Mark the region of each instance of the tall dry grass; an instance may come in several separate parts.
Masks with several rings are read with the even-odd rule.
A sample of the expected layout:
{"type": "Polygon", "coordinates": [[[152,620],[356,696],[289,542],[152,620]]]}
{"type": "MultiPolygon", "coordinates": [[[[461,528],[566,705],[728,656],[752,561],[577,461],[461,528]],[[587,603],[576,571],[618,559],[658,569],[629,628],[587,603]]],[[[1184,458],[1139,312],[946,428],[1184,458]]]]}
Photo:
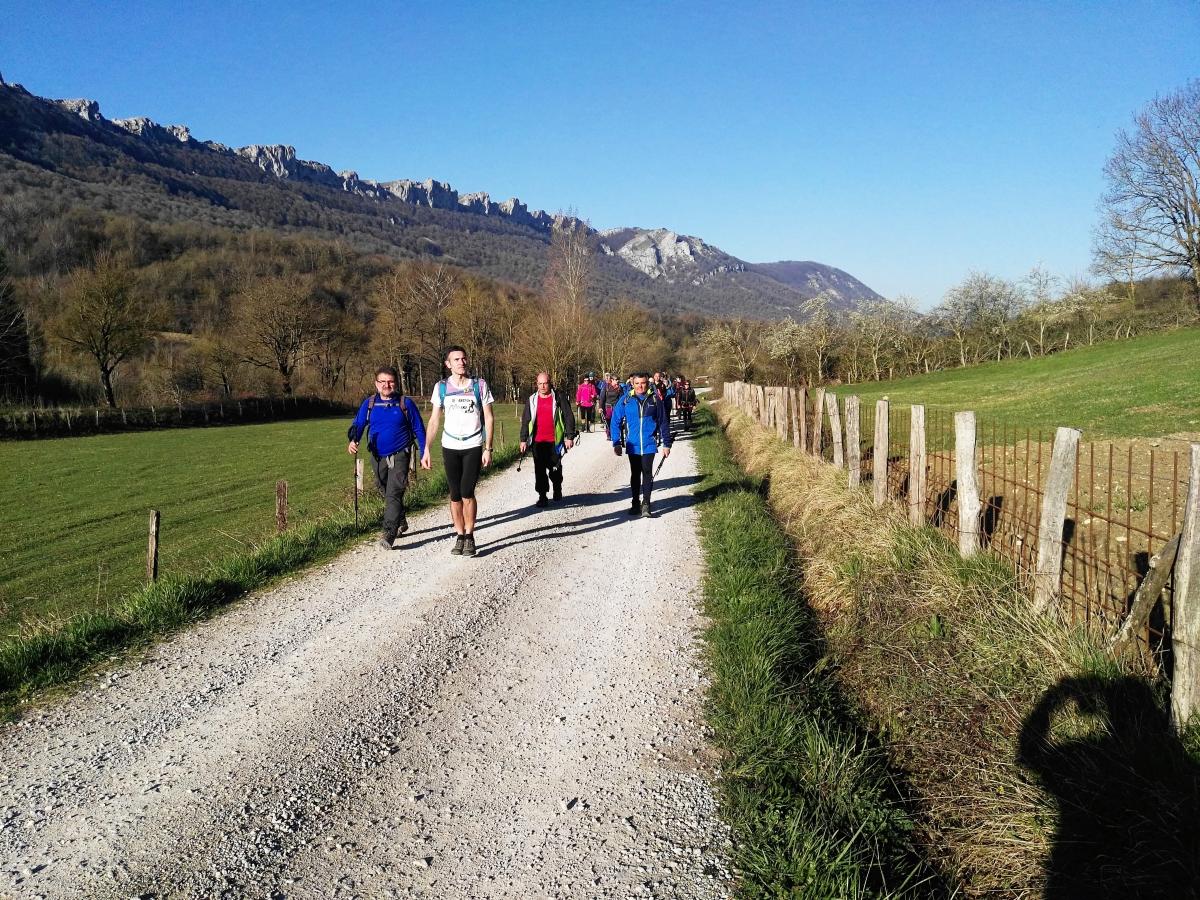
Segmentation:
{"type": "Polygon", "coordinates": [[[986,553],[967,560],[936,529],[909,527],[898,508],[876,509],[867,490],[846,488],[846,473],[786,445],[734,409],[718,413],[738,459],[749,472],[767,480],[769,507],[799,551],[804,592],[821,619],[839,681],[867,713],[919,800],[922,837],[928,855],[963,884],[969,896],[1118,896],[1194,896],[1200,875],[1200,838],[1194,823],[1200,804],[1200,768],[1165,727],[1163,689],[1142,663],[1108,657],[1098,636],[1034,614],[1010,567],[986,553]]]}

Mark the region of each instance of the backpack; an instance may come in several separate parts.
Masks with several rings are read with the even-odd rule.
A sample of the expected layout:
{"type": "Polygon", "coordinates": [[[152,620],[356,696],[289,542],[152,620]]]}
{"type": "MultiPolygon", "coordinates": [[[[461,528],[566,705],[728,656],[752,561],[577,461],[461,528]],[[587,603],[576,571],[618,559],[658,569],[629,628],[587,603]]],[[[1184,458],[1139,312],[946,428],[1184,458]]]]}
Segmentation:
{"type": "MultiPolygon", "coordinates": [[[[479,379],[471,378],[470,380],[476,406],[480,419],[480,427],[475,433],[465,436],[458,436],[447,433],[449,437],[459,440],[468,440],[475,437],[475,435],[483,433],[485,428],[483,418],[483,406],[479,384],[479,379]]],[[[447,382],[445,378],[438,382],[438,391],[442,409],[444,410],[447,388],[447,382]]]]}

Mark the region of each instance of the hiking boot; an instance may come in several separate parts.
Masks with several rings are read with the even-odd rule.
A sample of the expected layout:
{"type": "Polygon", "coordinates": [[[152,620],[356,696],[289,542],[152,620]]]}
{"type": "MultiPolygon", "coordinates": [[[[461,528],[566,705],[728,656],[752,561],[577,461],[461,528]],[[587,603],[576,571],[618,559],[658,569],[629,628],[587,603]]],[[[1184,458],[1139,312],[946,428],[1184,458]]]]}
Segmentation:
{"type": "Polygon", "coordinates": [[[539,493],[538,499],[535,503],[535,507],[546,507],[548,503],[547,497],[545,493],[539,493]]]}
{"type": "Polygon", "coordinates": [[[461,534],[456,536],[455,542],[451,550],[452,555],[463,555],[466,540],[466,536],[461,534]]]}
{"type": "Polygon", "coordinates": [[[394,539],[394,535],[390,535],[385,532],[381,534],[377,543],[382,548],[388,550],[392,549],[394,539]]]}
{"type": "Polygon", "coordinates": [[[640,516],[643,518],[650,518],[652,517],[650,501],[642,501],[640,508],[640,516]]]}
{"type": "Polygon", "coordinates": [[[563,494],[561,485],[555,485],[553,488],[553,492],[552,499],[555,501],[561,501],[563,498],[563,494]]]}
{"type": "Polygon", "coordinates": [[[628,515],[634,516],[639,515],[641,510],[639,502],[635,499],[632,503],[631,507],[628,511],[628,515]]]}
{"type": "Polygon", "coordinates": [[[462,555],[466,557],[474,557],[476,554],[476,546],[473,534],[464,535],[464,543],[462,551],[462,555]]]}

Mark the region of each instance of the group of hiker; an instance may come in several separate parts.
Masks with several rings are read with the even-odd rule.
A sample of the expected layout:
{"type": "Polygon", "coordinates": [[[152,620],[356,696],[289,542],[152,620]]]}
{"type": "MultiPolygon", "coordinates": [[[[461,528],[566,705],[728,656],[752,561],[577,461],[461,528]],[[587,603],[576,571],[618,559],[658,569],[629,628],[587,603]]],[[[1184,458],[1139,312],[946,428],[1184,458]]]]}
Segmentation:
{"type": "MultiPolygon", "coordinates": [[[[432,410],[427,428],[417,404],[401,390],[397,369],[380,365],[375,374],[374,392],[363,401],[348,431],[348,453],[357,456],[365,433],[378,489],[384,500],[383,523],[378,545],[391,550],[395,539],[409,529],[404,506],[412,448],[418,448],[421,468],[431,470],[431,437],[441,428],[442,457],[450,494],[450,511],[455,537],[450,553],[457,556],[476,556],[475,529],[477,514],[475,488],[482,469],[491,464],[494,432],[493,395],[484,379],[470,376],[466,350],[458,345],[447,348],[444,364],[449,374],[435,385],[430,401],[432,410]]],[[[630,467],[630,515],[650,518],[655,455],[669,456],[673,442],[672,413],[689,429],[697,395],[684,377],[669,378],[662,372],[632,374],[623,383],[610,373],[587,373],[575,392],[578,421],[569,398],[555,390],[548,371],[536,375],[536,390],[523,404],[520,421],[519,452],[532,454],[538,508],[563,499],[562,457],[573,447],[582,426],[590,433],[597,424],[606,431],[616,455],[627,455],[630,467]]]]}

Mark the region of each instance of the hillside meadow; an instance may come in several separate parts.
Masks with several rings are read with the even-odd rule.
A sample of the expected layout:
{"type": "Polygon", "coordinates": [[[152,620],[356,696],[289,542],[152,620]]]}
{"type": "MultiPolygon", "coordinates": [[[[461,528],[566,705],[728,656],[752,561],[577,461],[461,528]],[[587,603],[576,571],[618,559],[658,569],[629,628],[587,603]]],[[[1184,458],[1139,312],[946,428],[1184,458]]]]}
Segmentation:
{"type": "Polygon", "coordinates": [[[1019,358],[892,381],[842,385],[834,389],[839,396],[857,395],[865,405],[883,397],[900,404],[924,403],[929,408],[975,411],[979,416],[1036,429],[1072,426],[1083,430],[1087,439],[1154,437],[1200,438],[1200,328],[1188,328],[1070,350],[1039,358],[1019,358]]]}
{"type": "MultiPolygon", "coordinates": [[[[243,426],[167,430],[76,438],[0,443],[0,562],[0,638],[41,628],[82,612],[107,610],[144,583],[149,508],[161,511],[160,574],[167,575],[196,574],[229,555],[247,551],[275,534],[275,482],[286,479],[289,487],[289,524],[298,526],[350,505],[353,463],[345,448],[348,416],[243,426]]],[[[508,444],[515,443],[517,430],[513,405],[497,406],[508,444]]],[[[434,472],[440,471],[440,454],[435,443],[434,472]]],[[[374,491],[369,468],[365,487],[374,491]]]]}

